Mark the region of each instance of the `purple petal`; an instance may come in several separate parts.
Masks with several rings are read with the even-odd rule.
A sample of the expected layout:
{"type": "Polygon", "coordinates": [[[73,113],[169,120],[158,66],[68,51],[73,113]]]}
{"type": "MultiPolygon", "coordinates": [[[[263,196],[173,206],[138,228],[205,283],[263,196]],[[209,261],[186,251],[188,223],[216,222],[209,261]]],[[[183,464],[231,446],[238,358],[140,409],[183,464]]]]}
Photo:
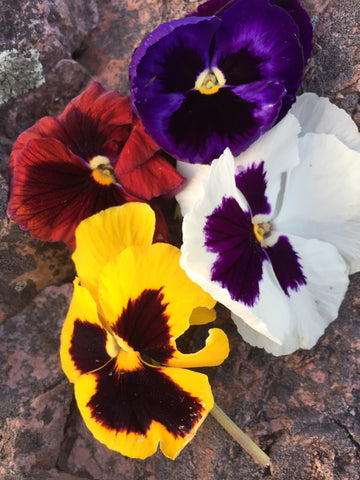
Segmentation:
{"type": "Polygon", "coordinates": [[[237,171],[235,178],[237,188],[243,193],[251,209],[252,216],[259,214],[269,214],[271,211],[271,206],[268,202],[267,196],[265,195],[267,182],[266,179],[266,173],[264,170],[264,160],[257,165],[253,164],[245,169],[240,167],[237,171]]]}
{"type": "Polygon", "coordinates": [[[206,239],[205,244],[208,250],[218,255],[211,269],[211,280],[220,283],[222,287],[228,290],[232,299],[243,303],[248,306],[253,306],[259,295],[259,283],[262,278],[262,264],[266,257],[260,245],[254,236],[250,213],[243,211],[235,199],[224,197],[221,205],[214,210],[212,214],[208,216],[204,229],[206,239]]]}
{"type": "Polygon", "coordinates": [[[141,45],[134,55],[130,68],[131,94],[135,110],[141,118],[144,104],[161,94],[176,92],[185,92],[194,88],[197,77],[204,70],[209,67],[209,52],[211,41],[220,21],[216,17],[204,19],[191,17],[160,25],[141,45]]]}
{"type": "Polygon", "coordinates": [[[282,235],[274,245],[264,249],[272,264],[273,269],[281,287],[286,295],[289,295],[289,289],[297,291],[301,285],[306,285],[306,278],[303,273],[302,268],[298,254],[296,253],[287,237],[282,235]]]}
{"type": "MultiPolygon", "coordinates": [[[[250,58],[249,63],[253,64],[255,59],[257,67],[262,77],[270,81],[277,81],[285,85],[287,91],[292,92],[297,91],[302,80],[304,62],[302,49],[299,39],[299,29],[288,13],[279,7],[269,5],[268,0],[252,0],[251,2],[239,1],[229,8],[223,16],[221,25],[215,36],[216,48],[212,62],[214,66],[226,61],[226,57],[243,50],[243,56],[247,52],[250,58]]],[[[226,78],[230,75],[236,76],[242,73],[231,72],[233,69],[242,70],[242,64],[230,63],[232,70],[223,72],[226,78]]]]}
{"type": "Polygon", "coordinates": [[[221,18],[227,9],[238,0],[210,0],[200,5],[195,12],[191,13],[190,16],[210,16],[215,15],[220,18],[221,18]]]}
{"type": "Polygon", "coordinates": [[[305,64],[310,56],[312,48],[312,43],[313,31],[311,23],[309,16],[305,10],[301,6],[298,0],[270,0],[270,3],[273,5],[279,6],[288,12],[297,25],[299,29],[299,36],[303,49],[304,59],[305,64]]]}

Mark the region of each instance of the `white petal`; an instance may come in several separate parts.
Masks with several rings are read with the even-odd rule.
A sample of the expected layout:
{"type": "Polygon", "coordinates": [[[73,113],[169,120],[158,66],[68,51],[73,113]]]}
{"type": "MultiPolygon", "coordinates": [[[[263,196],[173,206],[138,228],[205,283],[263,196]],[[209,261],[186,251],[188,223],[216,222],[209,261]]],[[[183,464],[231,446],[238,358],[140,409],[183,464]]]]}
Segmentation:
{"type": "Polygon", "coordinates": [[[308,133],[326,133],[333,134],[343,142],[350,148],[360,151],[360,134],[356,125],[348,114],[344,110],[339,108],[330,102],[328,98],[320,97],[313,93],[305,93],[298,97],[290,112],[297,117],[301,125],[302,130],[301,135],[308,133]]]}
{"type": "Polygon", "coordinates": [[[276,125],[262,136],[244,152],[234,159],[236,167],[240,165],[247,167],[254,163],[258,164],[263,160],[266,173],[267,186],[266,193],[267,197],[270,204],[275,207],[277,198],[281,187],[281,177],[282,173],[292,169],[299,163],[298,144],[298,135],[300,132],[300,124],[294,115],[288,114],[276,125]]]}
{"type": "Polygon", "coordinates": [[[177,161],[177,169],[181,175],[187,179],[187,180],[182,190],[176,195],[176,199],[180,206],[181,212],[183,216],[191,210],[196,201],[200,198],[202,191],[202,184],[204,179],[208,174],[210,170],[210,165],[192,164],[180,161],[177,161]]]}
{"type": "Polygon", "coordinates": [[[291,171],[288,175],[281,211],[274,222],[276,229],[299,235],[306,238],[316,238],[334,244],[351,265],[351,274],[359,269],[360,255],[360,153],[348,148],[333,135],[317,134],[307,134],[299,141],[301,161],[300,165],[291,171]]]}
{"type": "Polygon", "coordinates": [[[234,162],[233,157],[229,149],[226,149],[223,155],[212,163],[209,175],[204,182],[201,197],[190,212],[186,214],[183,220],[183,244],[181,248],[182,255],[180,261],[181,266],[192,280],[197,283],[206,291],[213,292],[213,288],[218,292],[212,297],[222,302],[222,296],[230,298],[229,292],[211,281],[211,268],[217,258],[217,254],[208,251],[205,247],[205,240],[204,228],[206,221],[206,217],[212,213],[222,202],[224,196],[235,198],[238,203],[245,211],[249,209],[248,205],[245,199],[236,187],[234,175],[234,162]]]}
{"type": "Polygon", "coordinates": [[[297,291],[291,291],[290,297],[286,296],[274,280],[270,264],[266,262],[264,266],[264,277],[260,287],[260,298],[257,304],[252,308],[245,309],[243,313],[233,312],[232,316],[240,334],[252,345],[260,347],[275,355],[283,355],[291,353],[299,348],[312,348],[323,333],[327,325],[337,317],[339,308],[347,289],[348,283],[347,266],[345,262],[332,245],[315,240],[306,240],[293,236],[288,236],[293,247],[300,256],[300,262],[308,282],[297,291]],[[260,320],[264,323],[273,338],[269,338],[256,331],[260,320]]]}

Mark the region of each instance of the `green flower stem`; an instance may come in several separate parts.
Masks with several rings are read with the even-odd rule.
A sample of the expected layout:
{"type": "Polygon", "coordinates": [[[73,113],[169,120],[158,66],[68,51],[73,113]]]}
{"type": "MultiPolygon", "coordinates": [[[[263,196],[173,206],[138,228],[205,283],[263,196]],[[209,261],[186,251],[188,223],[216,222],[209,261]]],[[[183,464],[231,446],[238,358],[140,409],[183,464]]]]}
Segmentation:
{"type": "Polygon", "coordinates": [[[256,444],[230,419],[216,403],[214,403],[214,407],[211,411],[211,413],[218,422],[241,446],[248,454],[250,454],[254,461],[264,468],[270,465],[270,459],[268,455],[266,455],[264,451],[260,449],[258,445],[256,444]]]}

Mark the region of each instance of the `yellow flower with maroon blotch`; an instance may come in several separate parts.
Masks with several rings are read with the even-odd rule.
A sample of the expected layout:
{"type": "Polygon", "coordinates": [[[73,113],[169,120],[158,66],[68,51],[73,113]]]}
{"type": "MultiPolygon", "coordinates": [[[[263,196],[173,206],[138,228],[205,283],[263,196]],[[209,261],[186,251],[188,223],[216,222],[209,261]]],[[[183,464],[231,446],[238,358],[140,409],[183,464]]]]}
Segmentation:
{"type": "Polygon", "coordinates": [[[129,203],[122,206],[110,208],[84,220],[76,231],[76,249],[73,256],[79,277],[74,281],[74,293],[64,325],[61,338],[61,358],[63,369],[70,381],[74,383],[76,400],[83,419],[95,438],[112,449],[130,457],[145,458],[155,453],[159,444],[162,451],[167,457],[174,459],[191,439],[212,408],[214,402],[207,376],[185,368],[219,365],[229,354],[228,340],[224,332],[216,328],[210,329],[205,347],[196,353],[184,354],[177,349],[176,340],[187,330],[191,323],[207,323],[215,318],[213,307],[215,303],[212,297],[191,281],[179,265],[180,251],[172,245],[161,243],[152,244],[155,224],[155,215],[150,207],[143,203],[129,203]]]}

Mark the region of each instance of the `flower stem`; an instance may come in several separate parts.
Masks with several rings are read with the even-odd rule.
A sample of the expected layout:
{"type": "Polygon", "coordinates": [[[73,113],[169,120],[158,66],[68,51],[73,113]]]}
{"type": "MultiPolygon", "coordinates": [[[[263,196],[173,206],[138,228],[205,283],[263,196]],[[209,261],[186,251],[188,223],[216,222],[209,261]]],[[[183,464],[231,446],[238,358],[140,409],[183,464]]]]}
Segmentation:
{"type": "Polygon", "coordinates": [[[270,465],[270,460],[269,456],[242,431],[223,411],[215,402],[211,413],[218,422],[241,446],[248,454],[250,454],[254,461],[264,468],[270,465]]]}

